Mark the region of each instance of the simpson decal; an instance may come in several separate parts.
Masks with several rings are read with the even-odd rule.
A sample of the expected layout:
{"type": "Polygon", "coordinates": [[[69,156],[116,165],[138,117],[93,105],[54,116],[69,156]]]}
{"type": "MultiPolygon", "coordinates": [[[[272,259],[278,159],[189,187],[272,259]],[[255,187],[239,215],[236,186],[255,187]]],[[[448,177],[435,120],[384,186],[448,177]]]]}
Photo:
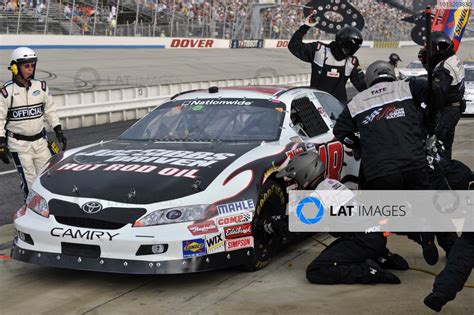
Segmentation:
{"type": "Polygon", "coordinates": [[[226,240],[226,251],[231,251],[240,249],[245,248],[253,247],[253,239],[252,235],[247,237],[241,238],[236,239],[226,240]]]}
{"type": "Polygon", "coordinates": [[[220,205],[217,206],[218,213],[221,214],[226,214],[234,212],[243,211],[251,211],[255,210],[255,208],[254,203],[252,199],[247,200],[234,202],[220,205]]]}
{"type": "Polygon", "coordinates": [[[202,256],[206,254],[205,240],[203,239],[195,239],[191,240],[187,240],[182,242],[183,252],[183,258],[188,258],[202,256]]]}

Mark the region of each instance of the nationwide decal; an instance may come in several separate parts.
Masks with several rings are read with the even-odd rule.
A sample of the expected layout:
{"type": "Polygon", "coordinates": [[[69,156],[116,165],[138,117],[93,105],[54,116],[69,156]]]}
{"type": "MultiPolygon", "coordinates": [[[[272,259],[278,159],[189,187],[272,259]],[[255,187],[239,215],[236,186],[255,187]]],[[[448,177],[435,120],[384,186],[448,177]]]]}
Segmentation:
{"type": "Polygon", "coordinates": [[[176,166],[199,167],[207,167],[216,163],[236,155],[232,153],[197,152],[190,151],[158,149],[136,150],[123,150],[103,149],[91,152],[80,152],[75,155],[77,156],[107,157],[104,162],[126,162],[139,163],[166,164],[176,166]]]}
{"type": "Polygon", "coordinates": [[[202,222],[196,223],[193,224],[188,226],[188,230],[194,235],[200,235],[205,234],[218,232],[218,230],[214,222],[210,220],[202,222]]]}
{"type": "Polygon", "coordinates": [[[173,168],[169,167],[165,168],[159,168],[156,166],[151,165],[129,164],[85,164],[67,163],[58,167],[57,171],[71,171],[75,172],[88,171],[96,171],[98,170],[108,172],[121,172],[144,173],[154,173],[163,176],[167,176],[189,178],[195,179],[200,169],[191,169],[173,168]]]}
{"type": "Polygon", "coordinates": [[[251,235],[252,233],[252,227],[251,223],[246,223],[248,224],[244,224],[235,226],[225,227],[224,230],[224,234],[226,239],[238,238],[251,235]]]}
{"type": "Polygon", "coordinates": [[[202,106],[209,105],[243,105],[247,106],[253,104],[253,101],[251,101],[240,99],[212,99],[210,100],[189,100],[185,101],[180,105],[187,106],[194,106],[198,105],[202,106]]]}
{"type": "Polygon", "coordinates": [[[223,233],[221,233],[223,232],[215,234],[206,236],[206,250],[208,254],[216,253],[225,251],[225,241],[223,233]]]}
{"type": "Polygon", "coordinates": [[[220,205],[217,205],[217,210],[219,214],[226,214],[234,212],[243,211],[251,211],[255,210],[255,208],[254,203],[252,199],[247,200],[234,202],[220,205]]]}
{"type": "Polygon", "coordinates": [[[183,254],[183,258],[188,258],[202,256],[206,254],[206,250],[205,241],[204,239],[192,239],[194,240],[190,240],[182,241],[183,254]]]}
{"type": "Polygon", "coordinates": [[[118,236],[121,233],[113,233],[94,230],[90,230],[68,229],[61,228],[57,227],[59,228],[54,228],[50,230],[50,235],[54,237],[65,238],[79,239],[88,240],[103,240],[112,241],[114,237],[118,236]]]}
{"type": "Polygon", "coordinates": [[[254,247],[253,236],[248,236],[248,237],[226,240],[226,251],[231,251],[240,249],[245,248],[254,247]]]}
{"type": "Polygon", "coordinates": [[[252,216],[253,212],[246,212],[248,213],[243,213],[230,216],[223,217],[219,217],[215,220],[218,227],[224,227],[228,226],[235,225],[252,222],[252,216]]]}
{"type": "Polygon", "coordinates": [[[43,116],[43,103],[39,103],[41,104],[36,104],[32,106],[21,107],[11,108],[8,110],[8,114],[7,116],[10,121],[16,121],[39,118],[43,116]]]}

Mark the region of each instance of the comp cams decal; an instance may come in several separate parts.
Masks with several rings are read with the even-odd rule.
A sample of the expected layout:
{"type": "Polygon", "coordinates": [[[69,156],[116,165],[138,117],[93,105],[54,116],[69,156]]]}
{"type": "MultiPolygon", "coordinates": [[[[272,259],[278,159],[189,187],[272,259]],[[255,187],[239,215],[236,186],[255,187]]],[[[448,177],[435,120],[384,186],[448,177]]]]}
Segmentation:
{"type": "Polygon", "coordinates": [[[205,240],[203,239],[192,239],[194,240],[190,240],[182,241],[183,258],[188,258],[202,256],[206,254],[205,240]]]}
{"type": "Polygon", "coordinates": [[[230,216],[223,217],[219,217],[215,219],[217,226],[222,227],[241,224],[245,223],[249,223],[252,222],[252,212],[246,212],[248,213],[243,213],[230,216]]]}

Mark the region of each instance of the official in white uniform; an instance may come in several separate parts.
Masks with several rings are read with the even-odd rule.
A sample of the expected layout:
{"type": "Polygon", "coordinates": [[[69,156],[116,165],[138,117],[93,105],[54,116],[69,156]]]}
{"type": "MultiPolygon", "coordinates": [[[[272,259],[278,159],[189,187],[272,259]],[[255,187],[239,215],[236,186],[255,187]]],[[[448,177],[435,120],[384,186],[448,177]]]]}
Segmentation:
{"type": "Polygon", "coordinates": [[[5,163],[9,163],[9,156],[13,159],[21,179],[21,185],[26,197],[33,182],[43,167],[52,155],[46,137],[46,121],[54,130],[57,138],[65,151],[67,142],[63,134],[52,96],[50,95],[46,82],[34,79],[37,60],[37,55],[31,48],[21,47],[14,50],[11,56],[11,61],[9,69],[13,75],[11,81],[6,82],[1,90],[0,103],[0,157],[5,163]]]}

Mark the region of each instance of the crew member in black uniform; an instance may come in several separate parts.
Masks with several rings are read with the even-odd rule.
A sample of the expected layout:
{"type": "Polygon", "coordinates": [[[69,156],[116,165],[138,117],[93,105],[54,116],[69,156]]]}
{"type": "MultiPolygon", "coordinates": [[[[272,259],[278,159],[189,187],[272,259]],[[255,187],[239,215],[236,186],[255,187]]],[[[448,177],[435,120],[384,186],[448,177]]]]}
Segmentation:
{"type": "MultiPolygon", "coordinates": [[[[432,49],[433,65],[433,80],[439,87],[445,97],[445,101],[440,110],[439,121],[436,132],[437,139],[442,141],[444,145],[445,151],[443,155],[449,162],[452,158],[452,147],[454,140],[455,128],[460,118],[466,107],[466,101],[464,100],[465,86],[465,72],[461,61],[454,51],[454,44],[448,35],[443,32],[433,32],[430,37],[432,49]]],[[[427,68],[427,55],[426,51],[423,47],[419,54],[419,58],[427,68]]]]}
{"type": "Polygon", "coordinates": [[[347,102],[346,83],[349,78],[359,92],[367,88],[364,79],[364,75],[359,65],[359,61],[354,55],[361,46],[363,41],[362,33],[356,27],[346,26],[337,32],[335,40],[327,45],[321,42],[303,43],[303,38],[310,28],[316,25],[313,15],[309,15],[306,19],[304,24],[293,35],[288,45],[288,48],[292,54],[303,61],[311,63],[312,67],[311,83],[311,87],[324,91],[329,93],[345,104],[347,102]]]}
{"type": "MultiPolygon", "coordinates": [[[[426,122],[426,109],[422,108],[425,103],[428,90],[428,83],[425,77],[416,78],[406,81],[397,81],[393,67],[385,61],[376,61],[367,68],[366,77],[368,89],[356,95],[339,116],[333,130],[334,136],[349,147],[360,147],[361,153],[361,163],[366,179],[365,189],[372,190],[427,190],[431,189],[428,171],[428,165],[424,145],[427,133],[433,136],[435,128],[432,121],[426,122]],[[355,132],[360,132],[360,138],[356,136],[355,132]]],[[[408,233],[409,237],[418,241],[423,247],[423,253],[426,261],[430,264],[435,264],[438,259],[438,252],[434,240],[434,233],[408,233]]],[[[438,89],[434,88],[438,93],[432,98],[435,102],[431,109],[435,111],[443,103],[443,98],[438,89]]]]}

